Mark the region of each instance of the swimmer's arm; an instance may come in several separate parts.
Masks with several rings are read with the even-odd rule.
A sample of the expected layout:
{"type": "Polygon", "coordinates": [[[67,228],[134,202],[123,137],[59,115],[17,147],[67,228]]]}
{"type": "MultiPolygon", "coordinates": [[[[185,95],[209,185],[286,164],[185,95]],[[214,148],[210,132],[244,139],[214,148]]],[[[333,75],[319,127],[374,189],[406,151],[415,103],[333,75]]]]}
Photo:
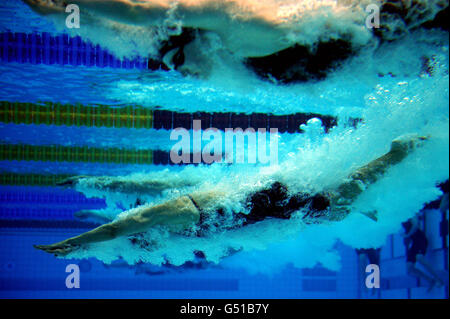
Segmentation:
{"type": "Polygon", "coordinates": [[[392,142],[390,151],[366,165],[360,168],[350,176],[349,180],[337,187],[337,191],[338,195],[336,200],[340,201],[344,201],[348,204],[354,201],[363,191],[366,187],[374,183],[392,166],[402,162],[415,147],[421,146],[422,142],[428,138],[424,137],[418,137],[414,136],[401,139],[397,139],[392,142]]]}
{"type": "Polygon", "coordinates": [[[347,181],[339,185],[333,195],[331,200],[333,206],[338,206],[336,207],[352,204],[368,185],[375,183],[386,170],[391,166],[399,162],[406,157],[406,153],[396,150],[391,150],[391,151],[366,165],[360,168],[354,173],[350,177],[347,181]]]}
{"type": "MultiPolygon", "coordinates": [[[[331,219],[341,219],[350,213],[349,207],[363,191],[368,186],[374,183],[386,172],[388,168],[399,163],[405,159],[411,151],[417,147],[421,146],[423,141],[428,137],[408,136],[396,139],[392,142],[390,151],[366,165],[360,168],[350,176],[349,180],[343,183],[337,187],[336,191],[332,191],[330,195],[332,215],[331,219]]],[[[370,212],[360,212],[364,215],[377,222],[377,211],[370,212]]]]}

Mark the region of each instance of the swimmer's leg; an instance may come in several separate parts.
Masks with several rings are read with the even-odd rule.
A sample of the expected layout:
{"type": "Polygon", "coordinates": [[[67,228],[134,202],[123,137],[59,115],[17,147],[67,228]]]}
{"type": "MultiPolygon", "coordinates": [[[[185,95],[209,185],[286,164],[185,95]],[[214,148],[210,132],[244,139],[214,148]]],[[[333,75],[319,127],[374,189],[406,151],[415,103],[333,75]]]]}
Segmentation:
{"type": "Polygon", "coordinates": [[[171,231],[181,231],[188,228],[191,225],[199,221],[200,213],[188,196],[183,196],[176,199],[168,201],[162,204],[151,207],[142,206],[140,210],[123,218],[101,226],[75,237],[50,245],[36,245],[35,248],[60,256],[64,256],[86,244],[112,240],[119,237],[132,235],[137,233],[144,232],[157,225],[168,226],[171,231]]]}

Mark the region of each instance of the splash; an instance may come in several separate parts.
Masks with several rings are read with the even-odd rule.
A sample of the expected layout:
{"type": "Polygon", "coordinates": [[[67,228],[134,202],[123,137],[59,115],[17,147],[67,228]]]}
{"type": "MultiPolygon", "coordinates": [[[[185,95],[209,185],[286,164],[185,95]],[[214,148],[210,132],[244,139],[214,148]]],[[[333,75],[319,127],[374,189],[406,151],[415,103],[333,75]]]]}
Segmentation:
{"type": "MultiPolygon", "coordinates": [[[[441,193],[435,185],[449,178],[448,40],[444,34],[418,32],[403,41],[389,44],[378,50],[365,52],[327,80],[306,86],[310,90],[322,90],[336,99],[328,108],[342,119],[356,114],[364,120],[355,128],[341,123],[326,135],[315,120],[301,128],[307,133],[288,139],[281,138],[279,166],[264,167],[222,166],[216,163],[210,167],[187,168],[177,176],[184,179],[199,178],[196,186],[161,196],[152,203],[172,198],[185,191],[206,190],[217,186],[230,195],[222,204],[232,211],[240,210],[239,204],[247,194],[275,180],[282,182],[293,192],[308,190],[312,192],[338,184],[353,171],[387,152],[393,139],[403,134],[414,133],[430,137],[426,144],[407,157],[403,162],[391,168],[382,179],[367,189],[354,203],[351,214],[341,222],[306,225],[300,219],[280,220],[269,219],[259,223],[230,231],[216,233],[204,238],[175,235],[162,228],[155,228],[142,235],[153,245],[149,250],[136,247],[126,237],[91,245],[83,250],[72,253],[68,258],[85,258],[94,256],[109,264],[120,257],[130,264],[142,262],[158,265],[169,263],[177,266],[196,259],[195,253],[202,250],[207,261],[231,268],[243,268],[251,272],[275,273],[290,262],[297,267],[311,267],[318,264],[333,270],[339,270],[340,260],[333,247],[339,241],[355,248],[380,247],[389,235],[399,231],[401,223],[414,215],[424,203],[437,199],[441,193]],[[336,82],[357,102],[362,94],[362,103],[356,102],[354,108],[338,107],[344,92],[334,93],[336,82]],[[358,212],[377,210],[379,221],[374,222],[358,212]],[[428,67],[424,68],[424,57],[428,58],[428,67]],[[354,73],[360,75],[356,80],[354,73]]],[[[305,86],[295,86],[301,90],[306,90],[305,86]]],[[[293,89],[276,87],[281,91],[293,89]]]]}
{"type": "MultiPolygon", "coordinates": [[[[90,245],[66,257],[71,258],[95,257],[107,263],[121,258],[130,264],[140,263],[181,265],[196,258],[196,252],[202,251],[207,261],[227,267],[239,267],[255,272],[276,272],[289,262],[300,268],[319,264],[336,271],[340,266],[339,257],[332,248],[338,240],[354,248],[380,247],[388,235],[398,231],[402,222],[415,214],[426,203],[441,195],[435,184],[449,178],[448,35],[437,32],[416,31],[397,42],[373,45],[373,36],[364,26],[364,1],[210,1],[179,1],[177,6],[163,0],[151,3],[161,8],[159,18],[139,23],[104,15],[90,7],[83,8],[85,1],[73,1],[81,5],[88,27],[73,32],[104,46],[119,56],[150,55],[157,51],[160,40],[194,22],[183,13],[211,10],[221,16],[233,17],[240,22],[266,26],[277,32],[277,49],[297,43],[312,46],[320,40],[344,37],[355,46],[362,46],[360,53],[322,82],[285,86],[262,83],[240,69],[222,61],[235,61],[233,55],[217,58],[218,71],[210,77],[224,82],[233,77],[234,85],[218,88],[200,80],[168,77],[159,81],[144,77],[138,80],[127,79],[109,82],[104,91],[117,101],[132,102],[191,111],[219,111],[223,109],[281,114],[305,111],[321,112],[339,116],[339,125],[326,135],[314,121],[303,127],[304,135],[292,137],[280,136],[280,162],[278,166],[263,167],[225,166],[216,163],[210,167],[187,168],[176,175],[171,172],[161,173],[160,178],[197,179],[196,186],[182,187],[147,198],[148,206],[176,197],[183,193],[219,187],[230,195],[222,204],[235,212],[245,195],[275,180],[282,182],[293,192],[307,190],[313,192],[337,184],[354,170],[387,152],[392,139],[407,133],[416,133],[431,137],[424,147],[419,149],[400,164],[392,167],[381,180],[367,189],[353,205],[351,214],[341,222],[305,226],[297,217],[290,220],[270,220],[227,232],[221,232],[202,238],[171,234],[165,228],[155,228],[142,235],[153,245],[149,248],[139,247],[126,238],[90,245]],[[380,220],[376,223],[358,213],[377,209],[380,220]],[[345,124],[348,117],[359,117],[363,119],[356,129],[345,124]]],[[[405,30],[432,18],[447,1],[409,1],[413,5],[407,8],[408,18],[400,17],[405,30]]],[[[109,218],[122,218],[116,202],[129,207],[137,198],[110,192],[98,192],[88,185],[80,185],[79,190],[90,196],[107,196],[108,209],[103,214],[109,218]]],[[[203,39],[207,49],[218,57],[231,45],[217,30],[203,39]]],[[[138,182],[145,177],[141,174],[124,177],[138,182]]],[[[137,6],[151,6],[148,1],[130,2],[137,6]]],[[[245,55],[235,47],[237,57],[245,55]]],[[[206,18],[203,28],[208,31],[206,18]]]]}

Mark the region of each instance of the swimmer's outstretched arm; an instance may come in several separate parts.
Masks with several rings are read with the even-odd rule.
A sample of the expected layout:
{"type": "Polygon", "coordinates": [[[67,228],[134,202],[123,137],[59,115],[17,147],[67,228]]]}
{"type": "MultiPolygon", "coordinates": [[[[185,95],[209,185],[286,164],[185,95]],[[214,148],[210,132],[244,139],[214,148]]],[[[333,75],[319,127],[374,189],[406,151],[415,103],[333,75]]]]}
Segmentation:
{"type": "MultiPolygon", "coordinates": [[[[182,231],[187,229],[200,220],[200,213],[198,209],[191,199],[187,196],[180,197],[155,206],[141,206],[138,211],[123,218],[101,226],[82,234],[51,245],[35,245],[35,248],[57,255],[63,256],[78,248],[83,245],[99,242],[111,240],[119,237],[131,235],[146,231],[155,226],[167,226],[170,231],[177,232],[182,231]]],[[[213,191],[192,194],[191,196],[199,207],[206,207],[213,204],[220,199],[221,193],[213,191]]]]}
{"type": "Polygon", "coordinates": [[[195,181],[183,179],[165,179],[148,177],[144,177],[138,181],[135,181],[130,178],[126,177],[102,176],[72,176],[57,183],[58,186],[66,186],[73,187],[80,183],[86,182],[87,187],[99,190],[117,192],[128,194],[138,194],[151,195],[158,194],[167,189],[179,188],[196,185],[195,181]]]}
{"type": "MultiPolygon", "coordinates": [[[[374,160],[368,164],[360,168],[350,175],[349,180],[338,186],[332,197],[332,209],[338,212],[348,212],[347,206],[354,202],[359,195],[363,192],[365,188],[379,180],[390,167],[403,161],[416,147],[420,147],[424,141],[429,138],[413,135],[408,135],[396,139],[392,142],[390,151],[382,156],[374,160]]],[[[368,217],[374,219],[376,219],[372,212],[368,217]]]]}

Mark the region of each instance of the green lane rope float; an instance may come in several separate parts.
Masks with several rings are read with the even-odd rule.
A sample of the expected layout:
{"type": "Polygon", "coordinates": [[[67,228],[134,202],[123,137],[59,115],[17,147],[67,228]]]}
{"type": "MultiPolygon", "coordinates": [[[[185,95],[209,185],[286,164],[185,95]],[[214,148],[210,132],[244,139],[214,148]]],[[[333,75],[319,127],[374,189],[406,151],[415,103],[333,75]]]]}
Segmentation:
{"type": "Polygon", "coordinates": [[[151,109],[138,106],[114,107],[101,105],[97,106],[87,106],[79,104],[74,105],[46,102],[41,104],[0,101],[0,121],[4,123],[25,124],[34,124],[57,125],[96,127],[135,128],[142,128],[149,129],[153,127],[153,112],[151,109]]]}
{"type": "Polygon", "coordinates": [[[82,147],[72,147],[55,145],[47,146],[40,146],[20,144],[0,144],[0,160],[13,161],[11,160],[22,161],[64,162],[80,162],[103,163],[141,164],[153,164],[153,150],[132,150],[117,148],[106,148],[82,147]]]}

